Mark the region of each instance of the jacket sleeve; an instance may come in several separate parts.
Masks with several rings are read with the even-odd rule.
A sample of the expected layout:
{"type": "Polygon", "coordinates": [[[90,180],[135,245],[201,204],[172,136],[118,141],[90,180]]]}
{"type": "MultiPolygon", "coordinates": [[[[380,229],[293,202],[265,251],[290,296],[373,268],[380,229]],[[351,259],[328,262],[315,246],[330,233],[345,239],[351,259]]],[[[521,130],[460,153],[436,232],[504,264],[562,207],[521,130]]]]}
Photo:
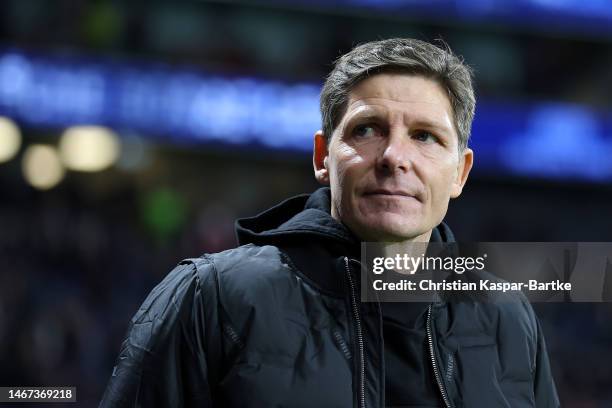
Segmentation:
{"type": "Polygon", "coordinates": [[[108,385],[99,407],[212,407],[212,400],[208,369],[207,350],[210,340],[206,335],[207,322],[214,313],[204,300],[212,290],[205,287],[216,287],[205,282],[210,279],[210,265],[200,267],[192,260],[187,260],[178,265],[162,282],[153,289],[131,321],[108,385]]]}
{"type": "Polygon", "coordinates": [[[538,319],[536,317],[537,327],[537,341],[536,362],[534,382],[534,393],[537,408],[555,408],[560,407],[560,403],[552,374],[544,336],[538,319]]]}

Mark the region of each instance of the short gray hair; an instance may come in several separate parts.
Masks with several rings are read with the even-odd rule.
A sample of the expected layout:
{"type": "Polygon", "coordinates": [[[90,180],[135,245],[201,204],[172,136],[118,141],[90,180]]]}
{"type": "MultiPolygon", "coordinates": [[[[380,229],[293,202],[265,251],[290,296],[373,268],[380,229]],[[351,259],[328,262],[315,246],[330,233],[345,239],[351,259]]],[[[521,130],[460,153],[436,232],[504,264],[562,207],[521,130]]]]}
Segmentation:
{"type": "Polygon", "coordinates": [[[453,111],[455,127],[458,135],[460,151],[467,147],[475,111],[475,97],[472,82],[472,71],[460,57],[456,56],[444,42],[440,41],[443,48],[430,43],[414,39],[395,38],[365,43],[357,46],[336,60],[333,69],[327,78],[320,94],[320,107],[324,134],[328,142],[345,112],[349,93],[356,84],[370,76],[384,72],[398,72],[419,75],[435,80],[447,91],[453,111]]]}

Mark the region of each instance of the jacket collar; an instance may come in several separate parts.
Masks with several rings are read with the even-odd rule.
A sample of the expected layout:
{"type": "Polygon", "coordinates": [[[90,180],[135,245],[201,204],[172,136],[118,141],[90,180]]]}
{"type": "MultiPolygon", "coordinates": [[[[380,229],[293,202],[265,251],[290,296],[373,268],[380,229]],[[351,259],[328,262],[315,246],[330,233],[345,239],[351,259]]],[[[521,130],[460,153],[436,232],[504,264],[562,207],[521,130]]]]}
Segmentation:
{"type": "Polygon", "coordinates": [[[253,217],[238,219],[235,224],[237,237],[239,244],[254,243],[259,245],[283,243],[296,240],[334,241],[347,245],[356,245],[360,242],[346,227],[331,216],[330,205],[330,188],[325,187],[317,190],[312,194],[303,194],[290,198],[271,208],[253,217]]]}

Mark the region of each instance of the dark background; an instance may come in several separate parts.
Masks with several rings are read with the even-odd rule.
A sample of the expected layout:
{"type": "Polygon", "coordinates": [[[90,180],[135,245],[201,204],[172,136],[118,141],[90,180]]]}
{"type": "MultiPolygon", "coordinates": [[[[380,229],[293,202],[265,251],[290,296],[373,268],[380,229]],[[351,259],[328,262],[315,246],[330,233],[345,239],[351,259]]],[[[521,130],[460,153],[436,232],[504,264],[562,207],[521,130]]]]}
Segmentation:
{"type": "MultiPolygon", "coordinates": [[[[95,406],[102,394],[129,321],[148,292],[180,259],[234,247],[233,221],[237,217],[254,214],[291,195],[315,190],[310,157],[305,152],[189,142],[173,144],[144,133],[139,134],[145,157],[136,168],[113,167],[97,173],[68,172],[56,187],[41,191],[30,186],[21,174],[21,159],[28,144],[57,144],[62,129],[21,122],[16,118],[24,139],[18,156],[0,166],[0,385],[77,386],[79,406],[95,406]]],[[[321,83],[335,58],[361,41],[400,36],[431,40],[442,37],[476,69],[477,98],[523,104],[552,101],[576,104],[607,115],[612,107],[612,31],[571,20],[571,12],[563,22],[526,13],[524,18],[477,18],[457,12],[357,7],[346,2],[331,6],[275,1],[247,2],[163,1],[143,2],[22,0],[0,3],[0,47],[47,55],[68,55],[133,64],[159,62],[224,75],[237,75],[321,83]]],[[[612,241],[612,179],[548,178],[481,170],[476,150],[476,168],[461,198],[451,203],[447,220],[461,241],[612,241]]],[[[612,303],[552,304],[535,305],[542,322],[563,407],[612,407],[612,324],[612,303]]],[[[318,129],[304,129],[307,138],[318,129]]]]}

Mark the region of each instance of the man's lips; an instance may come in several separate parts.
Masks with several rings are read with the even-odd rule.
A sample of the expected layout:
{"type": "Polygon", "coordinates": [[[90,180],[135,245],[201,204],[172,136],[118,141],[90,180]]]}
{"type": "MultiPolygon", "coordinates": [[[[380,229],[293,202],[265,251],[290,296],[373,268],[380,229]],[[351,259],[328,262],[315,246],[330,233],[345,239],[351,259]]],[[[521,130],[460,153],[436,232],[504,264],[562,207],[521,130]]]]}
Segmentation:
{"type": "Polygon", "coordinates": [[[412,198],[416,199],[420,201],[418,195],[409,193],[409,192],[402,190],[379,189],[375,189],[373,190],[369,190],[364,193],[365,196],[376,195],[388,196],[393,197],[399,197],[412,198]]]}

